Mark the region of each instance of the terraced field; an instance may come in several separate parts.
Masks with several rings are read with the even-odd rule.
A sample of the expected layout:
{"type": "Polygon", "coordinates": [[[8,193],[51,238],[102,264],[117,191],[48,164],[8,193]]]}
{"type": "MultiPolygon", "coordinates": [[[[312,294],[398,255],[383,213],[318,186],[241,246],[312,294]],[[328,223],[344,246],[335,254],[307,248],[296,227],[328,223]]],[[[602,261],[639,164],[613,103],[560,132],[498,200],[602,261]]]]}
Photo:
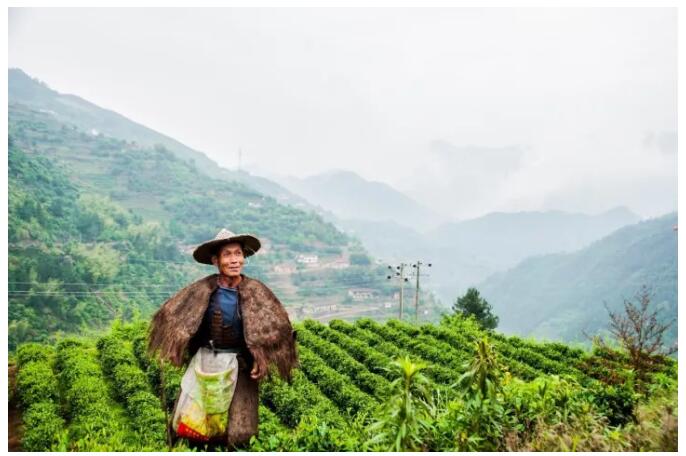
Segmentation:
{"type": "MultiPolygon", "coordinates": [[[[541,378],[562,377],[590,396],[597,409],[611,424],[622,425],[628,413],[621,388],[598,371],[598,356],[558,343],[541,344],[482,331],[473,321],[458,318],[439,325],[415,325],[393,319],[383,324],[362,318],[353,324],[336,319],[326,324],[311,320],[296,324],[301,365],[290,384],[273,377],[260,385],[260,432],[247,449],[256,451],[273,450],[319,450],[323,451],[365,449],[358,432],[375,420],[397,385],[398,373],[390,368],[392,361],[405,356],[428,367],[424,371],[434,392],[447,399],[460,397],[460,380],[474,357],[475,342],[488,335],[504,377],[527,384],[541,378]]],[[[54,346],[30,344],[20,347],[16,356],[16,401],[21,410],[23,426],[20,445],[24,450],[99,451],[166,451],[171,447],[166,425],[178,392],[182,371],[166,364],[162,366],[147,357],[145,351],[145,321],[134,324],[115,323],[108,334],[96,340],[64,339],[54,346]]],[[[676,363],[666,360],[662,377],[676,379],[676,363]]],[[[189,441],[173,441],[173,450],[182,451],[189,449],[189,441]]],[[[621,372],[621,355],[615,353],[614,369],[621,372]]]]}

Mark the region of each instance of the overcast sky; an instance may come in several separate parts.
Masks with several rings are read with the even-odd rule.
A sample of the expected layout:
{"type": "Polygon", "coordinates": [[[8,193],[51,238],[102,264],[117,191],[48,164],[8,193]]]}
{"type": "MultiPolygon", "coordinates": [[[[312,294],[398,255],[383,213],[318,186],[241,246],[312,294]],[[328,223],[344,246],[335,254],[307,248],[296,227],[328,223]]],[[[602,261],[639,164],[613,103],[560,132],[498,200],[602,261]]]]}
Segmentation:
{"type": "Polygon", "coordinates": [[[645,218],[676,210],[677,16],[676,8],[506,9],[369,8],[275,9],[11,9],[9,16],[9,67],[18,67],[62,93],[73,93],[170,136],[206,154],[224,166],[234,168],[241,147],[244,167],[255,174],[307,176],[334,168],[352,170],[367,179],[385,182],[451,218],[471,218],[493,211],[545,210],[549,208],[594,214],[622,204],[645,218]]]}

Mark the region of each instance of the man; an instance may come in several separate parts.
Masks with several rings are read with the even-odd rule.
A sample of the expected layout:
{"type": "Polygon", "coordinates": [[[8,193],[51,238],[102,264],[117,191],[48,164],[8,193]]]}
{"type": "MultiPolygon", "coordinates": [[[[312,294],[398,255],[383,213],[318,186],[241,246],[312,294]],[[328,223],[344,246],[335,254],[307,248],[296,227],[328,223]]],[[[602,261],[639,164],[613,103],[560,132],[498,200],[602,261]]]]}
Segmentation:
{"type": "Polygon", "coordinates": [[[239,367],[236,388],[230,405],[226,443],[233,446],[247,443],[258,431],[258,383],[270,373],[269,366],[273,364],[282,378],[290,382],[292,369],[298,365],[294,331],[284,307],[269,288],[260,281],[241,274],[245,258],[257,252],[262,244],[257,238],[248,234],[237,235],[223,228],[215,238],[202,244],[195,249],[193,256],[197,262],[217,266],[218,273],[207,276],[187,286],[168,299],[153,316],[149,336],[149,352],[180,366],[189,361],[201,346],[236,351],[239,367]]]}

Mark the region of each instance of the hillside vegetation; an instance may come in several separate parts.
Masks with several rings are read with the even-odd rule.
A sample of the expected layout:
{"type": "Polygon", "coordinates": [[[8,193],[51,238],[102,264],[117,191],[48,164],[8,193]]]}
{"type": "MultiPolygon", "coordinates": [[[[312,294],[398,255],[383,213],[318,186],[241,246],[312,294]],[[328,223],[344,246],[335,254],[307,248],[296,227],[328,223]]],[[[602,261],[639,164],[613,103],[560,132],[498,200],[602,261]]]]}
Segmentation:
{"type": "MultiPolygon", "coordinates": [[[[352,324],[337,320],[325,325],[309,319],[296,325],[301,364],[290,385],[274,377],[260,384],[260,430],[247,449],[254,451],[363,451],[412,450],[435,451],[568,450],[676,450],[676,406],[677,364],[670,359],[659,357],[647,381],[635,381],[623,354],[606,348],[589,353],[559,343],[539,344],[483,331],[472,319],[446,316],[440,324],[417,326],[395,320],[382,324],[363,318],[352,324]]],[[[18,372],[12,404],[18,404],[23,411],[24,429],[22,440],[24,450],[103,451],[167,450],[164,412],[159,399],[165,397],[167,411],[171,411],[183,371],[159,364],[145,356],[145,320],[132,324],[116,323],[108,334],[95,339],[64,338],[54,345],[27,344],[18,349],[16,359],[18,372]]],[[[188,449],[187,440],[176,441],[174,450],[188,449]]]]}
{"type": "MultiPolygon", "coordinates": [[[[677,317],[677,233],[673,230],[678,220],[676,212],[626,226],[576,252],[545,255],[528,258],[510,270],[495,274],[476,287],[493,305],[495,313],[500,316],[499,329],[505,332],[550,339],[576,341],[583,339],[583,332],[595,334],[607,327],[608,315],[604,302],[613,311],[621,309],[624,299],[631,300],[643,284],[652,290],[652,301],[660,312],[660,318],[665,322],[675,322],[677,317]]],[[[677,327],[675,323],[666,334],[665,344],[671,345],[677,341],[677,327]]]]}
{"type": "Polygon", "coordinates": [[[362,246],[313,213],[286,206],[239,183],[210,178],[191,164],[177,158],[162,146],[142,147],[119,139],[90,134],[57,121],[53,116],[19,106],[10,107],[8,162],[9,168],[9,346],[12,351],[20,341],[42,341],[60,332],[97,331],[118,315],[128,320],[137,313],[146,318],[170,295],[193,280],[216,271],[212,268],[194,263],[190,254],[195,245],[213,237],[222,226],[236,232],[256,233],[263,242],[263,250],[247,261],[245,274],[269,280],[286,305],[298,308],[324,298],[341,303],[350,287],[370,288],[385,296],[391,293],[383,267],[373,264],[362,246]],[[310,269],[296,266],[296,257],[305,254],[318,255],[321,261],[350,260],[347,269],[310,269]],[[288,275],[274,272],[275,266],[286,264],[296,269],[288,275]]]}

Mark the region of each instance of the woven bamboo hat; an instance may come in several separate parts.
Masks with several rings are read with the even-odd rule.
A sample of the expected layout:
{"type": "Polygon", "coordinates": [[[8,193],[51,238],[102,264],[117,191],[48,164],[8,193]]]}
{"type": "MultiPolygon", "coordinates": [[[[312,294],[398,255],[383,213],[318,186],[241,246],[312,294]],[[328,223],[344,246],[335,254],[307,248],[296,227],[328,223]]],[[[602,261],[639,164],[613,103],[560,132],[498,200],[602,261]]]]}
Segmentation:
{"type": "Polygon", "coordinates": [[[220,247],[231,242],[239,242],[243,247],[244,255],[247,257],[253,255],[260,249],[261,245],[260,241],[256,237],[249,234],[236,234],[226,229],[221,229],[214,239],[204,242],[197,247],[193,253],[194,259],[200,263],[212,265],[211,257],[215,254],[220,247]]]}

